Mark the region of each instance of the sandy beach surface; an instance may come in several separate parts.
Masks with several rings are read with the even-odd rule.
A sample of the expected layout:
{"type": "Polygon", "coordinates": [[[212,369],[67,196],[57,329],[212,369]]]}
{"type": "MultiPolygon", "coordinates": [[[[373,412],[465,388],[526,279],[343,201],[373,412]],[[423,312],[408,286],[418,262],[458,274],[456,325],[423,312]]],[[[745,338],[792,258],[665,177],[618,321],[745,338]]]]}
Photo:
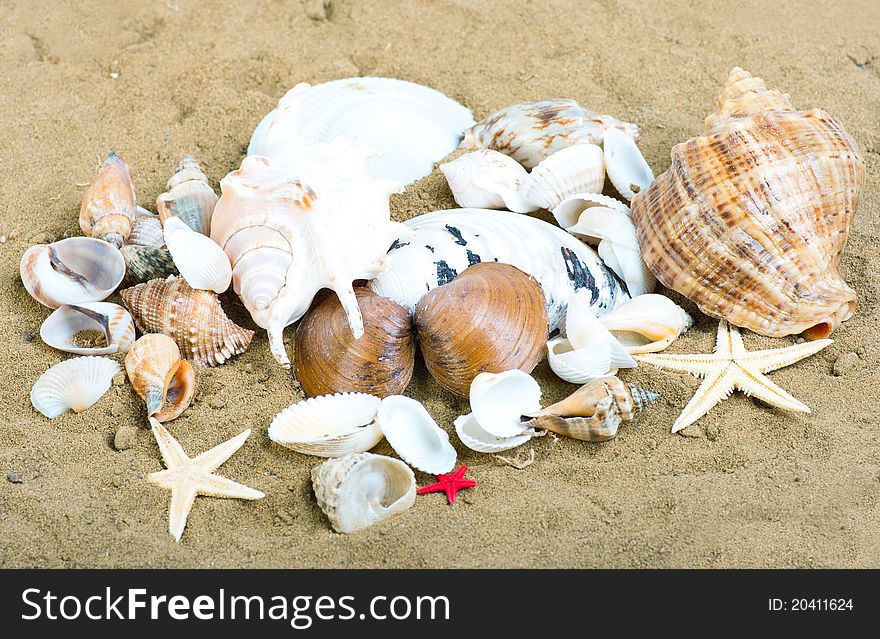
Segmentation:
{"type": "MultiPolygon", "coordinates": [[[[826,3],[705,0],[701,2],[420,0],[390,2],[270,0],[247,2],[139,1],[36,3],[0,0],[0,480],[0,567],[880,567],[880,444],[878,440],[880,237],[880,6],[873,0],[826,3]],[[82,196],[107,150],[117,150],[132,167],[139,201],[150,209],[182,155],[196,155],[214,185],[239,166],[255,124],[293,84],[362,75],[397,77],[435,87],[471,108],[477,118],[515,102],[562,96],[640,125],[643,152],[656,174],[668,168],[670,147],[700,132],[731,67],[742,66],[789,94],[799,108],[821,107],[840,119],[863,147],[868,164],[864,191],[842,264],[844,276],[859,294],[859,311],[833,335],[833,346],[770,377],[812,408],[812,414],[788,414],[736,393],[681,437],[669,428],[700,382],[690,376],[640,367],[623,379],[662,393],[662,399],[609,443],[591,444],[547,436],[513,453],[534,450],[536,462],[522,471],[464,448],[453,434],[452,419],[468,410],[467,402],[439,389],[419,362],[408,394],[422,401],[451,438],[479,487],[463,492],[451,508],[440,494],[423,496],[404,515],[349,537],[332,532],[311,491],[309,470],[321,461],[278,447],[265,434],[274,414],[302,397],[291,376],[273,362],[262,330],[246,353],[219,369],[198,368],[196,401],[169,429],[193,455],[252,427],[251,439],[219,472],[267,493],[260,502],[198,498],[180,544],[167,533],[168,494],[143,479],[163,467],[140,400],[122,377],[90,411],[49,421],[31,407],[28,390],[46,368],[68,357],[40,342],[39,326],[49,312],[25,293],[17,266],[27,246],[79,233],[78,212],[82,196]],[[119,453],[112,444],[118,428],[138,426],[130,448],[119,453]]],[[[391,202],[397,220],[455,205],[438,169],[391,202]]],[[[709,352],[717,323],[674,295],[696,317],[696,325],[669,352],[709,352]]],[[[554,377],[545,361],[534,372],[549,403],[576,389],[554,377]]],[[[221,301],[234,321],[254,328],[246,310],[230,291],[221,301]]],[[[785,346],[795,338],[774,340],[747,333],[749,349],[785,346]]],[[[417,472],[419,486],[434,479],[417,472]]],[[[373,452],[392,453],[384,441],[373,452]]]]}

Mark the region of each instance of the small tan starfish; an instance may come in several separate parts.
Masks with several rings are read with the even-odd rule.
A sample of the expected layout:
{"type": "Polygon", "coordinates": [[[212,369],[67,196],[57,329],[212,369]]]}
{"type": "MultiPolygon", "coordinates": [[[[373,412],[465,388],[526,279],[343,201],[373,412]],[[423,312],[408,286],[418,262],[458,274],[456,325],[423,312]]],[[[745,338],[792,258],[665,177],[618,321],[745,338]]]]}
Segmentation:
{"type": "Polygon", "coordinates": [[[776,407],[792,411],[810,413],[810,408],[769,380],[764,374],[790,365],[823,349],[833,342],[829,339],[810,341],[782,348],[751,351],[746,350],[739,329],[722,320],[719,324],[714,354],[679,355],[675,354],[649,354],[634,356],[637,361],[651,364],[659,368],[689,373],[705,379],[673,425],[672,432],[678,432],[695,422],[736,389],[776,407]]]}
{"type": "Polygon", "coordinates": [[[164,462],[167,470],[155,472],[147,476],[146,480],[172,492],[169,514],[169,531],[178,542],[185,528],[188,515],[197,495],[254,500],[264,498],[264,493],[213,473],[216,469],[233,455],[244,443],[250,435],[250,428],[234,438],[218,445],[194,458],[189,457],[178,442],[163,425],[151,417],[150,422],[164,462]]]}

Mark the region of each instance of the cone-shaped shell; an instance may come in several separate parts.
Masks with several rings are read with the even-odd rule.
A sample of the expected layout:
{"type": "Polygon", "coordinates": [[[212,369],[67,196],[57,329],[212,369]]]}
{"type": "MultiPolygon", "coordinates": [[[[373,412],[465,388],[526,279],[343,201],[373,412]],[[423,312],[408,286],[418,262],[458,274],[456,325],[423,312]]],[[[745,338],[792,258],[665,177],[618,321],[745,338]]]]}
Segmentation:
{"type": "Polygon", "coordinates": [[[206,176],[194,158],[187,156],[181,161],[176,171],[168,180],[167,191],[158,197],[156,203],[157,210],[163,223],[172,217],[178,218],[194,231],[204,235],[209,235],[213,210],[219,198],[211,187],[206,176]]]}
{"type": "Polygon", "coordinates": [[[82,202],[79,221],[82,232],[87,236],[104,240],[120,248],[130,234],[132,226],[137,214],[135,190],[128,165],[115,153],[111,151],[100,169],[94,181],[84,196],[82,202]]]}
{"type": "Polygon", "coordinates": [[[221,248],[207,236],[193,230],[178,217],[169,217],[164,223],[164,232],[165,242],[175,264],[181,275],[193,288],[223,293],[228,289],[232,279],[232,271],[229,259],[221,248]]]}
{"type": "Polygon", "coordinates": [[[108,358],[90,356],[73,358],[57,364],[41,375],[32,388],[30,398],[34,408],[50,419],[58,416],[69,410],[79,413],[94,405],[110,388],[114,375],[121,370],[118,363],[108,358]]]}
{"type": "Polygon", "coordinates": [[[549,328],[543,292],[536,280],[513,266],[484,261],[467,268],[452,281],[425,294],[416,306],[414,317],[420,348],[428,370],[441,386],[459,395],[466,396],[475,377],[482,372],[498,373],[516,368],[530,373],[541,360],[549,328]]]}
{"type": "MultiPolygon", "coordinates": [[[[603,151],[599,146],[592,144],[578,144],[573,146],[564,148],[551,155],[538,164],[529,174],[522,188],[521,196],[539,208],[550,210],[572,195],[583,193],[601,193],[604,185],[605,173],[603,151]]],[[[615,131],[633,143],[630,137],[616,129],[610,129],[615,131]]]]}
{"type": "Polygon", "coordinates": [[[41,339],[48,345],[65,352],[77,354],[105,355],[119,352],[123,353],[127,352],[135,338],[135,328],[131,315],[123,308],[115,304],[106,302],[94,302],[80,305],[64,305],[55,310],[43,323],[40,330],[41,339]],[[106,344],[102,346],[89,347],[76,345],[75,338],[78,333],[88,330],[103,333],[106,344]]]}
{"type": "Polygon", "coordinates": [[[312,483],[318,505],[327,516],[334,530],[340,533],[354,533],[404,511],[413,505],[416,495],[416,486],[414,474],[407,465],[399,460],[384,456],[365,453],[354,453],[339,458],[329,459],[312,470],[312,483]]]}
{"type": "Polygon", "coordinates": [[[645,294],[627,301],[611,312],[598,319],[602,325],[611,332],[631,355],[649,353],[662,351],[692,326],[693,320],[687,312],[665,296],[654,294],[645,294]]]}
{"type": "Polygon", "coordinates": [[[217,295],[210,291],[192,289],[182,277],[170,277],[166,280],[153,280],[122,291],[121,296],[134,317],[135,324],[143,333],[161,333],[170,337],[180,348],[184,357],[200,365],[213,366],[224,362],[247,349],[253,337],[254,332],[236,325],[223,312],[217,295]]]}
{"type": "Polygon", "coordinates": [[[356,288],[355,294],[364,322],[364,334],[356,339],[351,331],[345,311],[336,296],[327,295],[306,314],[297,327],[294,359],[297,379],[306,395],[313,397],[343,392],[367,393],[381,398],[405,392],[413,373],[415,348],[412,323],[409,311],[396,303],[381,297],[368,289],[356,288]]]}
{"type": "Polygon", "coordinates": [[[520,190],[528,177],[528,173],[518,162],[506,155],[489,149],[481,149],[463,155],[449,162],[440,165],[440,170],[444,175],[455,200],[459,206],[489,209],[507,209],[514,212],[523,213],[533,211],[539,208],[523,199],[520,190]]]}
{"type": "Polygon", "coordinates": [[[456,459],[456,451],[449,442],[449,435],[439,427],[421,403],[413,399],[400,395],[395,395],[382,400],[376,416],[376,421],[390,445],[403,460],[418,470],[432,474],[447,473],[453,469],[456,459]]]}
{"type": "Polygon", "coordinates": [[[125,359],[125,367],[130,382],[137,393],[146,402],[148,415],[160,422],[172,420],[181,414],[189,405],[195,390],[195,382],[193,369],[187,361],[180,358],[180,350],[171,338],[157,333],[141,336],[131,347],[125,359]]]}
{"type": "Polygon", "coordinates": [[[161,247],[128,244],[123,246],[120,250],[125,262],[125,282],[129,285],[134,285],[144,283],[154,279],[164,279],[171,275],[178,275],[179,273],[167,248],[161,247]]]}
{"type": "Polygon", "coordinates": [[[147,246],[156,248],[164,246],[165,242],[163,229],[161,220],[158,216],[147,212],[147,214],[140,213],[133,222],[131,232],[125,243],[127,245],[147,246]]]}
{"type": "Polygon", "coordinates": [[[719,99],[717,112],[707,118],[707,133],[672,148],[670,169],[633,198],[632,210],[643,258],[660,282],[695,302],[704,313],[771,337],[802,333],[810,337],[825,337],[855,312],[856,294],[840,277],[839,261],[858,202],[866,165],[856,143],[837,120],[820,110],[795,112],[787,95],[767,90],[763,81],[736,67],[719,99]]]}

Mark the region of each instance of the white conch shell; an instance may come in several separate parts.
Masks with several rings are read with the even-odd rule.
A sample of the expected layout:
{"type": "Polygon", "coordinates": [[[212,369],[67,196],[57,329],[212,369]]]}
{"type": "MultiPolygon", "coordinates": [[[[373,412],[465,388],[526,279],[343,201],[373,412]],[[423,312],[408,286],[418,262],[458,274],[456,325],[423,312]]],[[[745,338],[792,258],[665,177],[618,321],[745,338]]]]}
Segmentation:
{"type": "Polygon", "coordinates": [[[127,352],[135,338],[135,327],[132,317],[127,310],[116,304],[105,302],[93,302],[79,305],[64,305],[55,310],[43,323],[40,330],[41,339],[49,346],[65,352],[83,355],[104,355],[127,352]],[[88,330],[103,332],[107,346],[99,347],[78,347],[72,339],[80,332],[88,330]]]}
{"type": "Polygon", "coordinates": [[[50,419],[58,416],[69,410],[79,413],[91,407],[108,391],[112,384],[112,378],[122,369],[118,363],[108,358],[88,356],[70,359],[55,365],[41,375],[32,388],[30,398],[34,408],[50,419]]]}
{"type": "MultiPolygon", "coordinates": [[[[539,208],[551,210],[571,195],[582,193],[601,193],[604,185],[605,170],[602,148],[593,144],[579,144],[559,150],[540,162],[528,175],[520,193],[522,198],[539,208]]],[[[620,134],[631,140],[625,133],[620,134]]]]}
{"type": "Polygon", "coordinates": [[[520,417],[540,410],[541,389],[532,376],[517,368],[500,373],[481,373],[474,378],[470,388],[469,398],[473,416],[483,430],[497,437],[514,437],[522,434],[526,429],[521,422],[520,417]]]}
{"type": "Polygon", "coordinates": [[[327,457],[339,457],[352,453],[364,452],[374,447],[384,437],[375,419],[381,400],[374,396],[362,393],[341,393],[314,397],[290,406],[277,414],[268,429],[270,439],[284,446],[305,454],[327,457]]]}
{"type": "Polygon", "coordinates": [[[576,224],[584,211],[591,208],[608,208],[631,216],[630,208],[625,204],[614,198],[597,193],[577,193],[569,196],[552,209],[552,214],[561,228],[568,228],[576,224]]]}
{"type": "Polygon", "coordinates": [[[367,285],[381,296],[391,299],[412,310],[420,298],[428,291],[451,281],[456,275],[475,263],[495,261],[512,265],[536,279],[542,288],[547,305],[550,330],[556,330],[562,324],[568,299],[575,290],[585,289],[590,292],[591,306],[597,315],[605,314],[629,297],[614,273],[603,264],[594,250],[556,226],[531,217],[508,212],[482,209],[455,209],[424,214],[403,223],[416,233],[412,239],[395,243],[387,255],[392,260],[390,268],[367,285]]]}
{"type": "Polygon", "coordinates": [[[227,290],[232,280],[232,270],[229,259],[220,246],[207,236],[193,230],[180,218],[172,216],[166,219],[164,223],[165,243],[180,274],[193,289],[211,290],[219,294],[227,290]]]}
{"type": "Polygon", "coordinates": [[[125,276],[125,262],[123,256],[115,246],[100,239],[76,236],[61,240],[52,244],[31,246],[23,255],[20,264],[20,274],[25,287],[32,297],[45,306],[56,308],[64,304],[78,304],[103,300],[113,293],[125,276]]]}
{"type": "Polygon", "coordinates": [[[602,324],[593,313],[584,292],[579,292],[570,298],[566,315],[566,330],[567,338],[556,338],[548,342],[548,361],[552,370],[561,378],[574,384],[583,384],[592,379],[616,374],[618,368],[634,368],[637,364],[616,338],[602,324]]]}
{"type": "Polygon", "coordinates": [[[158,216],[138,206],[138,215],[133,222],[130,234],[125,243],[127,245],[149,246],[158,248],[163,246],[165,242],[163,229],[161,220],[158,216]]]}
{"type": "Polygon", "coordinates": [[[335,80],[314,86],[304,83],[296,85],[280,101],[278,107],[265,116],[253,133],[247,155],[260,155],[281,161],[285,155],[296,156],[296,146],[305,144],[328,143],[342,136],[353,144],[369,146],[381,150],[381,155],[369,159],[368,166],[377,178],[388,178],[407,184],[430,173],[434,163],[455,150],[462,138],[464,130],[473,124],[473,116],[469,110],[437,91],[420,85],[395,79],[365,77],[335,80]]]}
{"type": "Polygon", "coordinates": [[[365,199],[372,202],[384,201],[383,209],[370,212],[356,206],[342,207],[325,205],[320,194],[268,158],[251,155],[243,161],[240,169],[230,173],[221,181],[222,195],[213,213],[211,238],[223,248],[232,265],[233,285],[257,325],[268,330],[272,355],[285,367],[291,366],[282,339],[283,329],[303,316],[321,287],[335,291],[346,311],[354,336],[363,335],[363,323],[352,286],[355,280],[373,278],[385,269],[390,259],[387,252],[394,241],[412,234],[406,227],[390,220],[387,199],[390,195],[388,180],[362,184],[361,191],[374,190],[375,197],[365,199]]]}
{"type": "Polygon", "coordinates": [[[439,166],[446,179],[455,200],[458,206],[489,209],[507,209],[514,212],[524,213],[536,210],[538,207],[524,200],[519,192],[528,177],[528,173],[518,162],[506,155],[489,149],[480,149],[463,155],[439,166]]]}
{"type": "Polygon", "coordinates": [[[438,426],[421,403],[416,400],[400,395],[392,395],[382,400],[377,413],[376,420],[390,445],[403,460],[418,470],[432,474],[446,473],[453,469],[456,459],[456,452],[450,443],[448,434],[438,426]]]}
{"type": "Polygon", "coordinates": [[[609,129],[606,133],[604,146],[606,169],[609,179],[621,195],[630,202],[635,193],[647,187],[654,180],[654,175],[632,137],[616,129],[609,129]]]}
{"type": "Polygon", "coordinates": [[[498,437],[483,429],[472,413],[460,416],[454,420],[455,429],[461,442],[467,447],[478,452],[489,453],[495,453],[515,448],[527,442],[534,436],[536,431],[530,428],[525,430],[519,435],[511,437],[498,437]]]}
{"type": "Polygon", "coordinates": [[[167,191],[157,198],[156,205],[163,224],[172,216],[180,219],[196,232],[206,235],[210,234],[211,217],[218,198],[205,175],[196,161],[192,156],[185,156],[167,183],[167,191]]]}
{"type": "Polygon", "coordinates": [[[416,495],[416,484],[413,472],[405,463],[389,457],[367,453],[353,453],[343,457],[330,459],[311,470],[312,483],[318,505],[327,516],[336,533],[352,533],[365,528],[404,511],[413,505],[416,495]]]}
{"type": "Polygon", "coordinates": [[[638,354],[658,352],[663,350],[693,325],[693,320],[687,312],[667,297],[657,294],[644,294],[627,301],[610,313],[598,319],[621,343],[629,354],[638,354]]]}
{"type": "Polygon", "coordinates": [[[598,242],[598,254],[607,266],[613,270],[626,283],[629,294],[634,297],[652,292],[656,285],[656,279],[643,261],[638,243],[635,226],[629,215],[610,208],[600,207],[590,207],[582,213],[577,223],[565,230],[574,235],[584,237],[588,243],[598,242]]]}

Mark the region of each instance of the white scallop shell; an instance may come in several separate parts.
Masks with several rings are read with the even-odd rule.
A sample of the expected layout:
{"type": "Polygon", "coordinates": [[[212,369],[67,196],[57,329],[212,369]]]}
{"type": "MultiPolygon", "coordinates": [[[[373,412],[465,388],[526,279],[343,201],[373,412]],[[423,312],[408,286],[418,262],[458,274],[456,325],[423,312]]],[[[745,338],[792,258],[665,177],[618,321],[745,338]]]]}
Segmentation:
{"type": "Polygon", "coordinates": [[[662,351],[693,325],[693,320],[687,312],[667,297],[656,294],[644,294],[627,301],[610,313],[599,318],[600,322],[611,332],[631,355],[662,351]]]}
{"type": "Polygon", "coordinates": [[[381,400],[374,396],[362,393],[341,393],[314,397],[290,406],[277,414],[268,429],[270,439],[284,446],[305,454],[327,457],[339,457],[352,453],[364,452],[374,447],[384,437],[375,419],[381,400]]]}
{"type": "Polygon", "coordinates": [[[171,216],[164,223],[165,243],[180,274],[192,288],[222,293],[227,290],[232,280],[232,270],[229,259],[221,247],[208,237],[191,229],[182,219],[171,216]]]}
{"type": "Polygon", "coordinates": [[[552,214],[560,227],[567,228],[576,224],[584,211],[590,208],[604,207],[618,211],[627,215],[631,215],[629,207],[618,200],[600,193],[577,193],[569,196],[552,209],[552,214]]]}
{"type": "Polygon", "coordinates": [[[319,506],[327,516],[336,532],[351,533],[361,530],[404,511],[413,505],[416,495],[416,484],[413,472],[405,463],[389,457],[367,453],[353,453],[343,457],[329,459],[313,469],[311,473],[313,489],[319,506]]]}
{"type": "Polygon", "coordinates": [[[405,185],[430,173],[434,163],[456,149],[465,131],[474,121],[469,110],[437,91],[417,84],[394,79],[365,77],[336,80],[313,86],[303,83],[296,85],[282,98],[278,108],[265,116],[253,133],[247,155],[260,155],[277,159],[299,144],[328,143],[342,136],[354,144],[380,149],[381,155],[370,159],[368,164],[375,177],[393,179],[405,185]],[[292,130],[280,135],[274,125],[280,114],[294,122],[292,130]]]}
{"type": "Polygon", "coordinates": [[[538,207],[523,199],[519,191],[528,178],[528,174],[522,166],[507,155],[487,149],[483,149],[462,155],[456,159],[438,166],[446,179],[455,200],[458,206],[489,209],[507,209],[514,212],[524,213],[536,210],[538,207]]]}
{"type": "Polygon", "coordinates": [[[70,359],[57,364],[42,374],[31,389],[30,398],[35,409],[50,419],[58,416],[69,410],[79,413],[91,407],[108,391],[112,384],[112,378],[122,369],[118,363],[108,358],[88,356],[70,359]]]}
{"type": "Polygon", "coordinates": [[[483,429],[472,413],[457,417],[454,422],[456,431],[461,442],[467,447],[478,452],[489,453],[496,453],[518,447],[531,439],[535,433],[535,429],[526,429],[519,435],[512,437],[498,437],[483,429]]]}
{"type": "Polygon", "coordinates": [[[115,246],[97,238],[75,236],[46,245],[34,245],[23,254],[20,264],[20,273],[24,286],[32,297],[45,306],[56,308],[64,304],[78,304],[104,300],[116,290],[125,275],[125,263],[123,255],[115,246]]]}
{"type": "Polygon", "coordinates": [[[481,428],[490,434],[500,438],[516,437],[528,429],[522,425],[521,417],[541,410],[541,388],[529,373],[516,369],[499,373],[480,373],[472,381],[469,394],[472,413],[481,428]]]}
{"type": "Polygon", "coordinates": [[[572,195],[582,193],[601,193],[604,185],[605,170],[602,148],[593,144],[578,144],[560,150],[543,160],[530,172],[521,190],[522,197],[539,208],[550,210],[572,195]]]}
{"type": "Polygon", "coordinates": [[[606,169],[609,179],[621,195],[630,202],[636,193],[650,185],[654,178],[652,171],[641,153],[632,137],[616,129],[609,129],[605,136],[604,146],[606,169]]]}
{"type": "Polygon", "coordinates": [[[454,468],[457,453],[450,443],[448,434],[438,426],[421,403],[413,399],[400,395],[392,395],[382,400],[377,413],[376,420],[390,445],[403,460],[418,470],[435,475],[448,472],[454,468]]]}
{"type": "Polygon", "coordinates": [[[128,245],[150,246],[158,248],[163,246],[165,242],[162,223],[159,217],[138,206],[138,215],[132,224],[131,232],[125,243],[128,245]]]}
{"type": "Polygon", "coordinates": [[[65,352],[83,355],[104,355],[127,352],[135,338],[135,327],[132,317],[128,311],[119,305],[107,302],[92,302],[78,305],[64,305],[53,311],[43,323],[40,330],[41,339],[49,346],[65,352]],[[103,332],[107,346],[93,348],[76,346],[73,339],[79,332],[88,330],[103,332]]]}

